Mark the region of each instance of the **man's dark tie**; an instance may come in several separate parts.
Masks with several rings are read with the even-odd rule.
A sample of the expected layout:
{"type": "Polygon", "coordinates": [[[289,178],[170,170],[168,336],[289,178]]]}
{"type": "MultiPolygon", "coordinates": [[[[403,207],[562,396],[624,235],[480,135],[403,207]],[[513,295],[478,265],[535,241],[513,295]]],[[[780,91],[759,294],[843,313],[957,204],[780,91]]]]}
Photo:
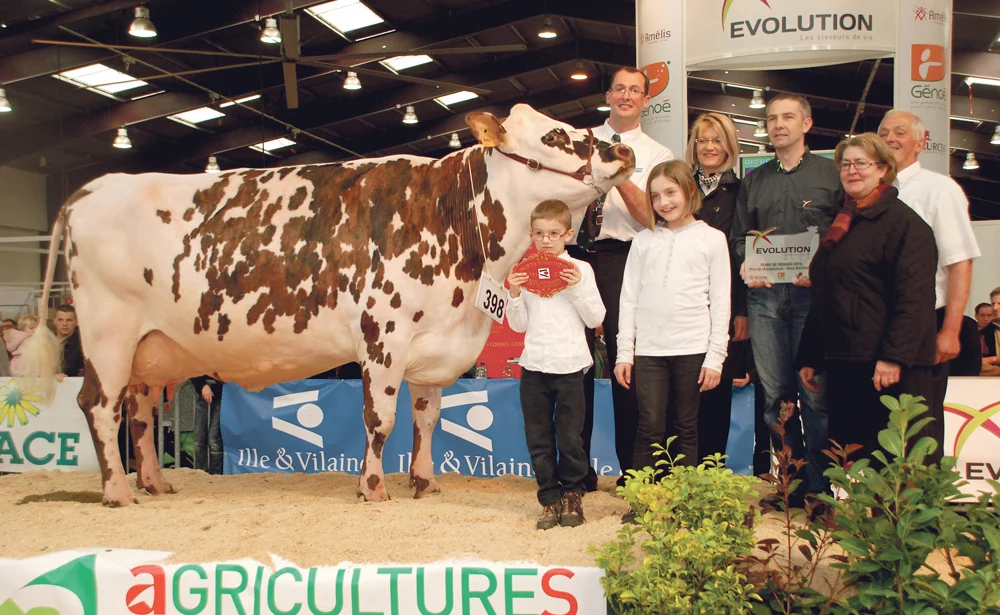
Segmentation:
{"type": "MultiPolygon", "coordinates": [[[[577,245],[582,249],[587,250],[591,249],[600,233],[601,228],[603,221],[603,207],[607,194],[603,194],[589,205],[584,217],[577,239],[577,245]]],[[[621,139],[620,135],[614,134],[611,139],[615,143],[620,143],[621,139]]]]}

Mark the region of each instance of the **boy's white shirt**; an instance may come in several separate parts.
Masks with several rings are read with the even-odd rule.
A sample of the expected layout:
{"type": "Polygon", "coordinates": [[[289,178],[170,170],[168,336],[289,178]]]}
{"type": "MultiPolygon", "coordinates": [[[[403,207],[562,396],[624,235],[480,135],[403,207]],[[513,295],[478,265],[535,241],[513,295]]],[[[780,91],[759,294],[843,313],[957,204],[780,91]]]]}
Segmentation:
{"type": "Polygon", "coordinates": [[[723,233],[700,220],[674,231],[658,224],[654,230],[642,230],[633,240],[626,264],[620,299],[620,304],[617,363],[633,364],[634,356],[675,356],[706,353],[703,366],[721,373],[729,339],[731,276],[727,239],[723,233]]]}
{"type": "Polygon", "coordinates": [[[508,324],[512,330],[526,333],[519,365],[524,369],[551,374],[569,374],[589,368],[594,363],[586,339],[585,328],[594,328],[602,324],[606,311],[598,291],[593,271],[588,263],[575,259],[564,252],[557,257],[575,264],[581,273],[581,281],[548,298],[543,298],[522,288],[519,296],[510,300],[507,312],[508,324]]]}

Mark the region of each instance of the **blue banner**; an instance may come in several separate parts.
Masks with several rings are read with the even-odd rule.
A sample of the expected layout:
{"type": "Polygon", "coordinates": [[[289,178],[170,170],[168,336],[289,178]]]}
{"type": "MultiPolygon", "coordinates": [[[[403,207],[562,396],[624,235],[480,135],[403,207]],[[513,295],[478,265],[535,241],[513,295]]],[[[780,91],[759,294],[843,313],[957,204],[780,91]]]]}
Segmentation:
{"type": "MultiPolygon", "coordinates": [[[[365,447],[365,429],[362,418],[363,394],[359,380],[306,380],[274,385],[256,394],[226,383],[222,400],[221,425],[224,447],[224,473],[231,474],[254,472],[314,473],[332,471],[360,474],[365,447]]],[[[432,439],[435,470],[439,475],[450,472],[483,477],[510,475],[534,477],[525,441],[518,380],[462,379],[443,391],[441,419],[432,439]]],[[[610,383],[606,379],[595,382],[595,420],[591,464],[599,476],[621,475],[614,448],[614,430],[610,383]]],[[[412,445],[412,417],[409,391],[405,383],[399,392],[395,427],[382,452],[385,473],[409,473],[412,445]]],[[[751,386],[748,406],[743,402],[738,415],[737,396],[746,396],[745,391],[734,389],[734,423],[746,421],[745,408],[749,407],[749,425],[731,430],[729,449],[733,470],[745,474],[752,455],[753,421],[753,399],[751,386]]]]}

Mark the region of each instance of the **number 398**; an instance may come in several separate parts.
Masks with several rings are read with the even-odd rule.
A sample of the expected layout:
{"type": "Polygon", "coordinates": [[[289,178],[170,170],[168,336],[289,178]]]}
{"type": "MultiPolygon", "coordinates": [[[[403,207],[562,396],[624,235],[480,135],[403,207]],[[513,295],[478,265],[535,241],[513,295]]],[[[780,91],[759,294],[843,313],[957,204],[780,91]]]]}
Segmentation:
{"type": "Polygon", "coordinates": [[[486,310],[493,314],[498,318],[502,318],[504,314],[505,301],[502,297],[488,289],[486,289],[486,295],[482,307],[486,310]]]}

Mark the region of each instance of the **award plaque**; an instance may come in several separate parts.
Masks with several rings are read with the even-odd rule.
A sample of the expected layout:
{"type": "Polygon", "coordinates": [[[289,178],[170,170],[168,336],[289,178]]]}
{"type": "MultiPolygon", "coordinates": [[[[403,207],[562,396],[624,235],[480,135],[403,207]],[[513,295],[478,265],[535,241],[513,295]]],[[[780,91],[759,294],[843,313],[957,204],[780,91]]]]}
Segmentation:
{"type": "Polygon", "coordinates": [[[539,251],[533,248],[526,253],[524,258],[513,267],[513,271],[519,273],[525,273],[529,275],[529,280],[521,287],[541,297],[550,297],[565,289],[569,285],[559,276],[562,271],[572,269],[573,264],[551,253],[539,251]]]}
{"type": "Polygon", "coordinates": [[[819,236],[815,227],[810,227],[806,232],[786,235],[776,235],[772,233],[776,228],[771,228],[761,231],[750,231],[746,237],[746,252],[745,265],[747,282],[760,281],[775,283],[791,283],[797,280],[807,280],[809,276],[809,265],[819,246],[819,236]]]}

